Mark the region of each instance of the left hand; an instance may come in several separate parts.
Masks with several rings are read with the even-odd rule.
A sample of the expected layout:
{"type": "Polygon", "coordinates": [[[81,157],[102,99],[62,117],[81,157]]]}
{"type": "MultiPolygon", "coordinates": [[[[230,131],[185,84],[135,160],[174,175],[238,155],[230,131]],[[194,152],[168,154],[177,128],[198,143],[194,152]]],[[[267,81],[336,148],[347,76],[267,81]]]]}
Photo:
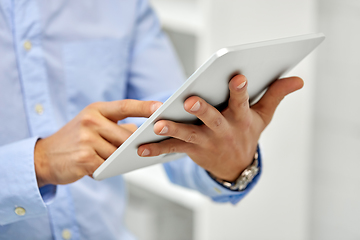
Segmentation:
{"type": "Polygon", "coordinates": [[[268,89],[260,101],[251,107],[249,105],[249,97],[247,91],[247,79],[242,75],[237,75],[231,79],[229,83],[230,95],[228,106],[224,111],[220,112],[215,108],[199,97],[195,96],[190,97],[185,101],[184,106],[185,110],[199,118],[205,124],[201,125],[196,125],[177,123],[166,120],[161,120],[156,123],[154,127],[154,132],[159,135],[173,137],[158,143],[145,144],[139,147],[138,154],[144,157],[155,156],[166,153],[179,152],[186,153],[192,160],[215,176],[223,180],[232,181],[236,180],[243,170],[252,163],[257,148],[257,144],[261,133],[270,122],[275,111],[281,100],[288,94],[303,87],[302,79],[295,77],[280,79],[274,82],[268,89]]]}

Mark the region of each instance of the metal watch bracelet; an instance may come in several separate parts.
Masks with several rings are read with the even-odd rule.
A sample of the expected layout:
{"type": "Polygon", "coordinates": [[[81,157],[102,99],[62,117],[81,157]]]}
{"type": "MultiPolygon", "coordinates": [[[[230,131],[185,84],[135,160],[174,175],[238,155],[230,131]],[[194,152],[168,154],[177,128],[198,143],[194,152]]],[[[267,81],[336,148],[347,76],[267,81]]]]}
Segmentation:
{"type": "Polygon", "coordinates": [[[230,182],[216,177],[208,171],[209,176],[217,182],[224,187],[234,191],[243,191],[247,187],[249,183],[251,183],[254,178],[259,172],[259,166],[258,153],[256,150],[253,161],[240,175],[234,182],[230,182]]]}

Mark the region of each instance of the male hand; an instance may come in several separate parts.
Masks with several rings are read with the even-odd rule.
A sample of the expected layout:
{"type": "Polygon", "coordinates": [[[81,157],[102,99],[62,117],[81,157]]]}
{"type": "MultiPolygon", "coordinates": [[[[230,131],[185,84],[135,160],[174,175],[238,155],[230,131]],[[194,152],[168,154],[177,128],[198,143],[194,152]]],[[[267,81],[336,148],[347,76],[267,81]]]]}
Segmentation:
{"type": "Polygon", "coordinates": [[[270,86],[260,101],[251,107],[249,105],[249,97],[247,91],[247,79],[242,75],[237,75],[231,79],[229,84],[230,94],[230,98],[228,102],[228,106],[224,111],[220,112],[198,96],[193,96],[187,99],[184,104],[185,110],[199,118],[205,124],[199,125],[183,124],[165,120],[161,120],[156,123],[154,127],[154,132],[159,135],[170,136],[171,138],[158,143],[145,144],[139,147],[138,154],[145,157],[154,156],[166,153],[179,152],[186,153],[192,160],[215,176],[223,180],[232,181],[236,180],[242,171],[251,164],[257,148],[257,144],[261,133],[270,122],[275,111],[278,105],[285,96],[292,92],[302,88],[304,82],[300,78],[294,77],[277,80],[270,86]]]}
{"type": "Polygon", "coordinates": [[[100,102],[94,103],[88,106],[83,110],[72,120],[57,132],[49,137],[39,140],[35,147],[34,159],[35,163],[35,170],[39,187],[49,184],[65,184],[73,182],[81,178],[86,175],[90,175],[138,128],[133,124],[118,125],[117,122],[128,117],[149,117],[157,108],[161,106],[161,102],[149,101],[123,100],[110,102],[100,102]]]}

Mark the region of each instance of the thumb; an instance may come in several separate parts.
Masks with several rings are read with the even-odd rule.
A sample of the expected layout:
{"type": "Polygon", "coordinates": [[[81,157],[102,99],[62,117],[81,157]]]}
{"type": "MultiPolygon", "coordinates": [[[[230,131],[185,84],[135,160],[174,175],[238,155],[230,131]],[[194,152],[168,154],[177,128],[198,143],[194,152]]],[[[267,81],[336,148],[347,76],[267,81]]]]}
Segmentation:
{"type": "Polygon", "coordinates": [[[285,96],[293,92],[302,88],[304,84],[303,80],[298,77],[288,77],[290,78],[285,78],[277,80],[273,83],[270,86],[261,99],[255,104],[251,108],[257,112],[263,120],[266,126],[269,124],[277,107],[285,96]]]}

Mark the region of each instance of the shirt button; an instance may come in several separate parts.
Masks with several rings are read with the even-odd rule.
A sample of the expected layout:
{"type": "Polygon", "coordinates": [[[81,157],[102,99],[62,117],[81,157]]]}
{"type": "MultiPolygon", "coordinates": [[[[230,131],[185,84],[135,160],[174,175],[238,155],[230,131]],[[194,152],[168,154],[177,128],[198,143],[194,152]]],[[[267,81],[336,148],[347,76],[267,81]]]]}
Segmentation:
{"type": "Polygon", "coordinates": [[[20,207],[16,207],[15,209],[15,213],[19,216],[24,216],[26,214],[26,210],[24,208],[20,207]]]}
{"type": "Polygon", "coordinates": [[[36,104],[35,106],[35,110],[38,115],[42,115],[44,111],[43,105],[39,104],[36,104]]]}
{"type": "Polygon", "coordinates": [[[68,229],[64,229],[62,232],[62,238],[66,240],[67,240],[71,239],[71,235],[72,235],[70,230],[68,229]]]}
{"type": "Polygon", "coordinates": [[[32,46],[31,42],[27,40],[27,41],[24,42],[23,46],[26,51],[30,51],[32,47],[32,46]]]}

